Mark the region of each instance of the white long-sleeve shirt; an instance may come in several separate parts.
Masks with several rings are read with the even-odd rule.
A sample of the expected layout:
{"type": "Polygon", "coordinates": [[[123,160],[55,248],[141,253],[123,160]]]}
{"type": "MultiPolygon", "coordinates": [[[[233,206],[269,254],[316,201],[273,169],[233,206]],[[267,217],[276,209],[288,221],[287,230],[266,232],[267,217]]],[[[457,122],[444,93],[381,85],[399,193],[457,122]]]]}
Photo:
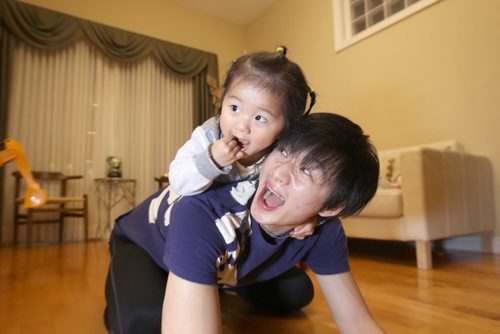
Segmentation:
{"type": "Polygon", "coordinates": [[[218,117],[212,117],[200,126],[196,127],[192,134],[190,139],[178,150],[174,159],[170,164],[168,176],[170,184],[176,193],[180,195],[192,195],[200,193],[209,188],[214,181],[225,183],[243,180],[250,180],[258,178],[261,166],[265,158],[260,159],[256,164],[249,166],[244,166],[237,162],[223,168],[219,168],[213,160],[210,153],[210,146],[216,141],[222,138],[218,117]]]}

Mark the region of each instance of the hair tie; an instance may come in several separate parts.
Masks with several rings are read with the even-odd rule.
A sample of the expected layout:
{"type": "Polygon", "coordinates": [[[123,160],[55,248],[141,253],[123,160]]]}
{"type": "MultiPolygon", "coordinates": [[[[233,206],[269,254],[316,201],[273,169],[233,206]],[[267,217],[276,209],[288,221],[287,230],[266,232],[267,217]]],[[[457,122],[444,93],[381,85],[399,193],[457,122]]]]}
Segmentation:
{"type": "Polygon", "coordinates": [[[287,50],[288,49],[284,46],[279,46],[278,48],[277,46],[276,52],[277,52],[283,55],[284,56],[286,56],[287,50]]]}

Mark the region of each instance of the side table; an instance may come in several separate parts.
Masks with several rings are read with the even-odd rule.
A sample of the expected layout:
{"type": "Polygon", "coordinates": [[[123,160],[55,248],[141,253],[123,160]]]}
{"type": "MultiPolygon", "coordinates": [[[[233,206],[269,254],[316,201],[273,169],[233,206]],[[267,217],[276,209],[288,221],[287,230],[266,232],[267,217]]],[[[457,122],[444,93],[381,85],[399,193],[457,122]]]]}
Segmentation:
{"type": "Polygon", "coordinates": [[[97,225],[96,237],[101,238],[109,232],[111,231],[113,226],[111,214],[112,209],[119,203],[123,201],[127,202],[131,207],[135,207],[136,195],[136,179],[118,178],[94,178],[97,202],[98,227],[97,225]],[[104,226],[101,220],[103,214],[107,217],[104,226]]]}

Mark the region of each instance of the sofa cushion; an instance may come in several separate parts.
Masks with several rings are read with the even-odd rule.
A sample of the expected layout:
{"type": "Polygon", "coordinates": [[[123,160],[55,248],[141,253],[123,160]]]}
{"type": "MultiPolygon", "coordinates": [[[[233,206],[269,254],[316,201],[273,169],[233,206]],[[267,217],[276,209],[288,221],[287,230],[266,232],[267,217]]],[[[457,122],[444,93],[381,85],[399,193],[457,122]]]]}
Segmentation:
{"type": "Polygon", "coordinates": [[[383,189],[385,188],[379,188],[373,198],[368,204],[362,211],[359,215],[361,217],[386,218],[390,218],[401,217],[403,214],[402,190],[397,188],[383,189]]]}

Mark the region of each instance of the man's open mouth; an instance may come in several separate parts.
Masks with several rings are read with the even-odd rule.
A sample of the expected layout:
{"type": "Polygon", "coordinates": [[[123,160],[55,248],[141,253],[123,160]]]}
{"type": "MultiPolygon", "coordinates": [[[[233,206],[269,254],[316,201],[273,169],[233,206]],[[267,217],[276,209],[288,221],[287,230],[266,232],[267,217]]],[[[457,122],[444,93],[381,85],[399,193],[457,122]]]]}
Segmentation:
{"type": "Polygon", "coordinates": [[[262,201],[266,207],[271,208],[276,208],[281,206],[285,203],[284,198],[279,195],[270,188],[267,185],[263,193],[262,197],[262,201]]]}

